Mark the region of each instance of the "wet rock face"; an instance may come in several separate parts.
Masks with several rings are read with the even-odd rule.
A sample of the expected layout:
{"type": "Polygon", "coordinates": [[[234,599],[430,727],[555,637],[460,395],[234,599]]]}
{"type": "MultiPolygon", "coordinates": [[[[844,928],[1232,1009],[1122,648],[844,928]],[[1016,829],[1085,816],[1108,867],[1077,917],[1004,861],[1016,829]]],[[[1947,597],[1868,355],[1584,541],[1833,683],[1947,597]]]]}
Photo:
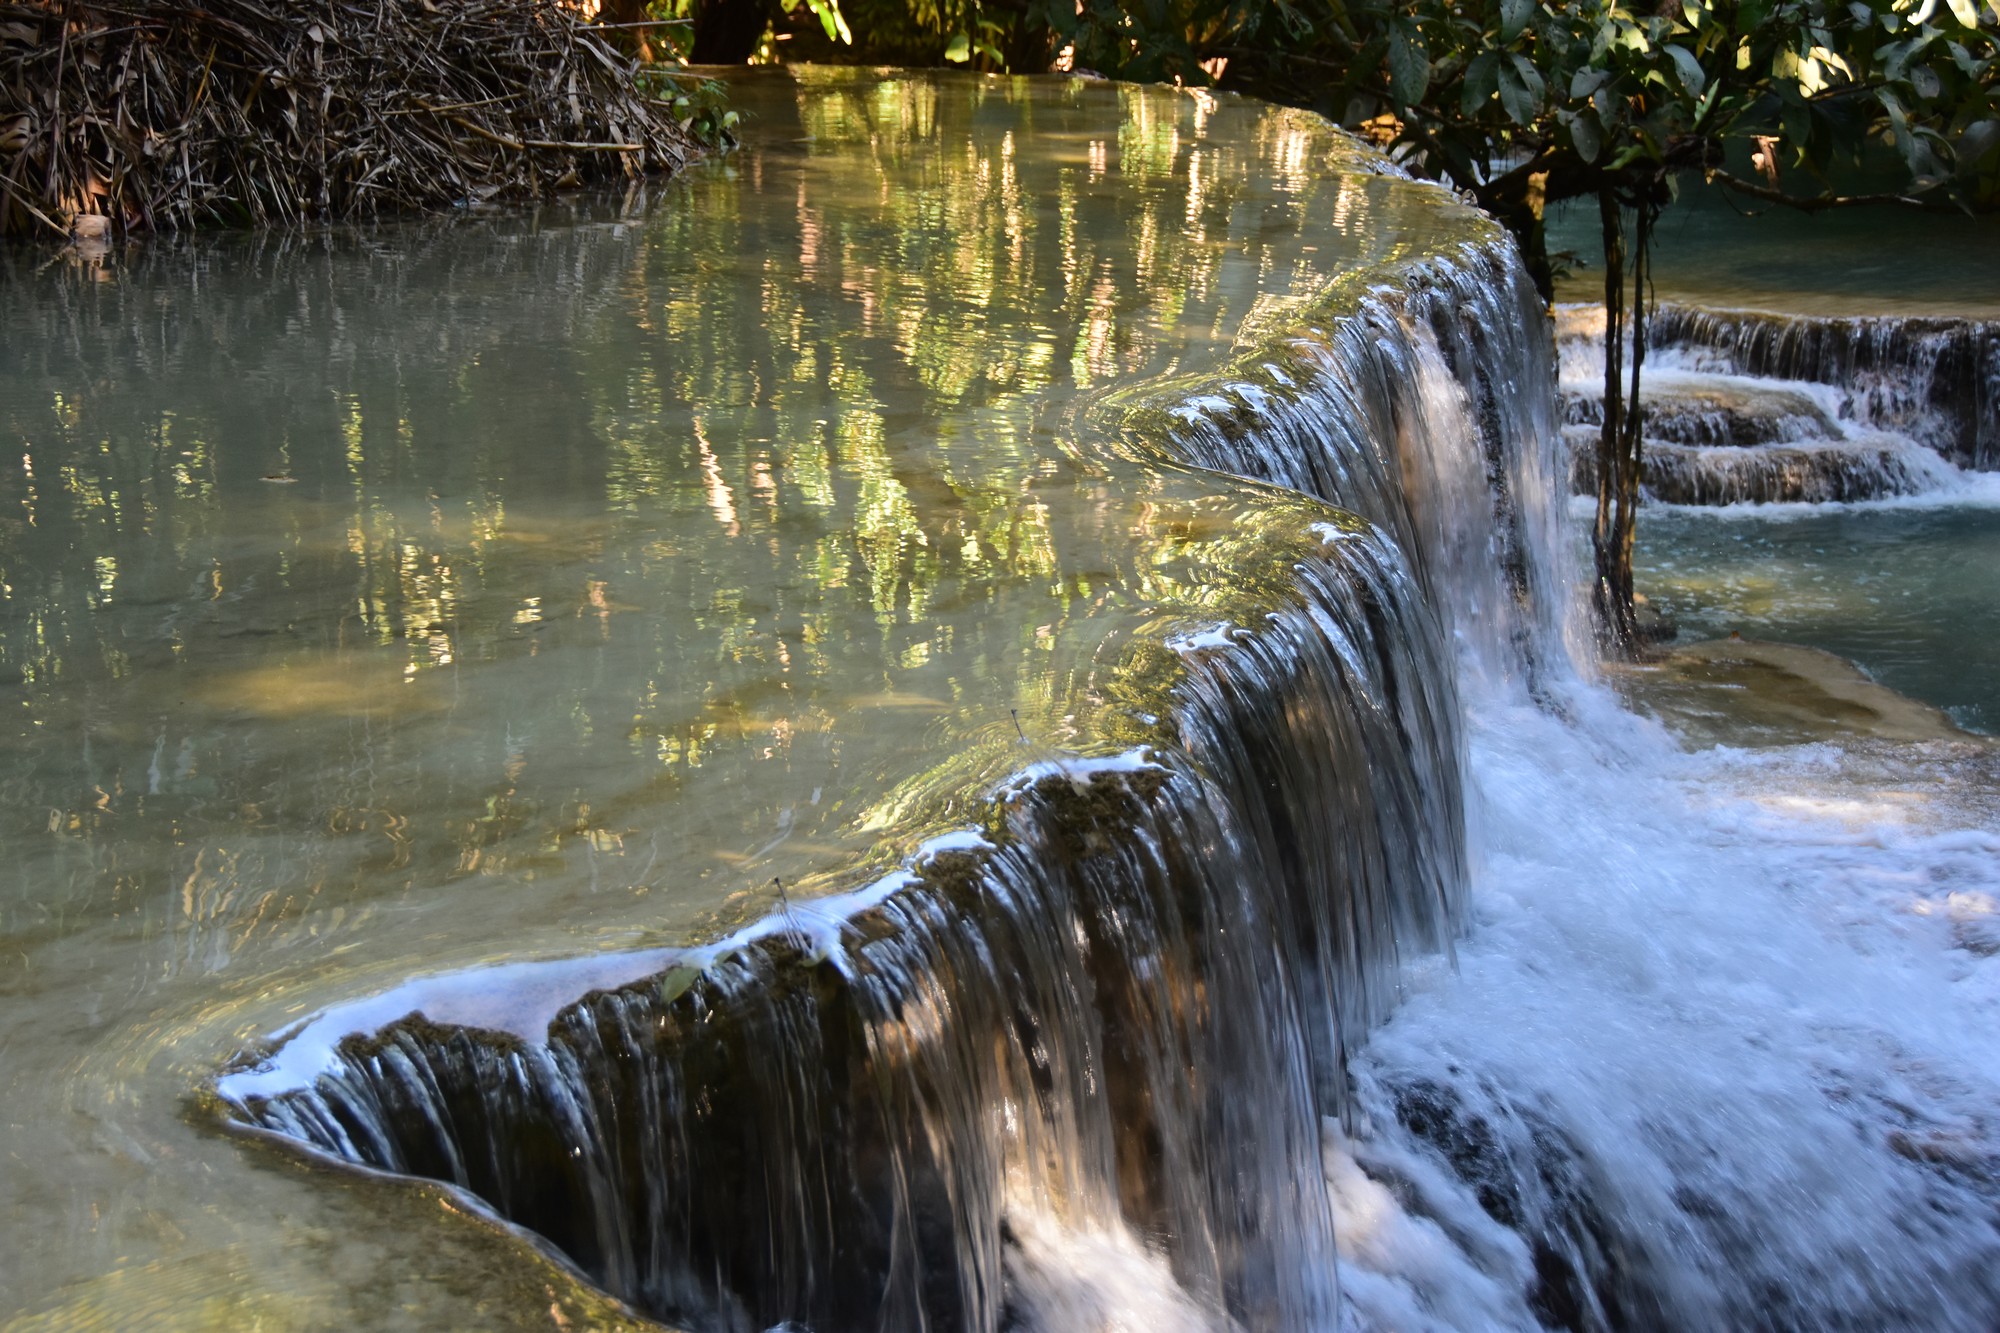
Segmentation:
{"type": "MultiPolygon", "coordinates": [[[[1644,393],[1646,437],[1665,443],[1698,446],[1742,446],[1834,439],[1839,433],[1823,409],[1806,394],[1786,389],[1724,384],[1693,386],[1683,384],[1667,389],[1649,389],[1644,393]]],[[[1564,424],[1602,426],[1603,398],[1573,392],[1564,396],[1564,424]]]]}
{"type": "Polygon", "coordinates": [[[1878,428],[1906,433],[1962,467],[1980,470],[2000,469],[2000,322],[1943,318],[1889,317],[1819,318],[1708,311],[1668,304],[1659,308],[1648,322],[1649,339],[1656,350],[1679,352],[1713,368],[1735,374],[1837,386],[1844,400],[1842,415],[1878,428]]]}
{"type": "Polygon", "coordinates": [[[1533,1273],[1527,1304],[1544,1327],[1569,1330],[1647,1329],[1672,1327],[1670,1305],[1658,1285],[1643,1237],[1622,1232],[1608,1193],[1589,1160],[1550,1118],[1530,1108],[1500,1102],[1484,1106],[1470,1105],[1454,1089],[1421,1078],[1392,1091],[1397,1129],[1438,1157],[1492,1219],[1519,1234],[1528,1246],[1533,1273]]]}
{"type": "MultiPolygon", "coordinates": [[[[1642,454],[1642,480],[1647,496],[1662,503],[1697,505],[1846,502],[1920,493],[1937,485],[1945,467],[1935,458],[1893,442],[1826,441],[1819,444],[1703,447],[1648,439],[1642,454]]],[[[1571,447],[1572,488],[1577,495],[1595,493],[1597,435],[1594,428],[1571,426],[1563,432],[1571,447]]]]}

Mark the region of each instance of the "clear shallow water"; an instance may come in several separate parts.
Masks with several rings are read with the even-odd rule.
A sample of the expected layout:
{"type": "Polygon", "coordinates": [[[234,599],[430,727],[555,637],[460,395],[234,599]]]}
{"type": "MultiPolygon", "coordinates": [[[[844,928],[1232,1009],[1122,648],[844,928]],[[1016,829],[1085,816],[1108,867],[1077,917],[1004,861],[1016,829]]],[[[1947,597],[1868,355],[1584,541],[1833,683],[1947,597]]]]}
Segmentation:
{"type": "Polygon", "coordinates": [[[1930,503],[1815,507],[1737,508],[1718,514],[1663,507],[1642,514],[1636,559],[1638,587],[1692,639],[1727,637],[1730,632],[1823,648],[1854,660],[1883,684],[1946,709],[1961,726],[1990,734],[2000,731],[2000,508],[1935,500],[1930,503]]]}
{"type": "Polygon", "coordinates": [[[8,1170],[0,1188],[0,1291],[49,1327],[524,1324],[603,1311],[569,1276],[533,1261],[421,1186],[378,1195],[213,1134],[189,1098],[236,1047],[323,1008],[438,969],[711,939],[772,907],[776,875],[806,900],[910,849],[979,784],[1054,746],[1104,753],[1154,736],[1176,634],[1251,619],[1292,597],[1291,565],[1332,539],[1323,505],[1159,463],[1116,461],[1090,421],[1094,394],[1218,365],[1243,333],[1278,326],[1356,275],[1444,244],[1452,228],[1434,190],[1325,168],[1351,152],[1302,117],[1204,96],[1071,82],[805,76],[744,86],[754,128],[744,149],[649,200],[326,236],[159,243],[96,273],[9,256],[0,385],[8,516],[0,524],[0,660],[15,700],[0,759],[14,857],[0,884],[8,1170]]]}

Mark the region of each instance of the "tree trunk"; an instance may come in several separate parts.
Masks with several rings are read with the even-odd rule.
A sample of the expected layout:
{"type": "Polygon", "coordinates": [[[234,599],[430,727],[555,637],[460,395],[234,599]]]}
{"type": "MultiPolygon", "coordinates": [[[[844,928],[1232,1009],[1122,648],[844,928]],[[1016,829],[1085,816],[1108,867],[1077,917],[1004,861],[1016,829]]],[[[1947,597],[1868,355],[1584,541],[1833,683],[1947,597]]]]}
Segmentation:
{"type": "Polygon", "coordinates": [[[694,10],[691,61],[698,64],[742,64],[756,51],[765,29],[771,23],[774,7],[763,0],[697,0],[694,10]]]}
{"type": "Polygon", "coordinates": [[[604,0],[601,11],[601,22],[618,27],[613,43],[646,64],[656,60],[656,53],[649,39],[651,35],[646,27],[632,26],[647,23],[651,18],[647,0],[604,0]]]}
{"type": "Polygon", "coordinates": [[[1623,211],[1615,190],[1607,187],[1598,192],[1605,267],[1605,382],[1603,420],[1598,443],[1596,514],[1593,530],[1594,578],[1593,600],[1607,648],[1630,655],[1638,644],[1632,566],[1639,484],[1641,412],[1638,403],[1639,376],[1644,354],[1645,259],[1649,243],[1648,206],[1643,201],[1638,210],[1638,244],[1633,269],[1634,289],[1631,380],[1628,393],[1623,374],[1625,325],[1624,282],[1626,251],[1623,211]]]}

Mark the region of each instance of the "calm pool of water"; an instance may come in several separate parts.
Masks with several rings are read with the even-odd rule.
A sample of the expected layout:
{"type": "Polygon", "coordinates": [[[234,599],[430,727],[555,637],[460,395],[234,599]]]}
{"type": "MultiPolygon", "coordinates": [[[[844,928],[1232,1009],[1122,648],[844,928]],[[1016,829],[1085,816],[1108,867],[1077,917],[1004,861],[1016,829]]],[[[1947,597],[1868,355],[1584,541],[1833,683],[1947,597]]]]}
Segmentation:
{"type": "Polygon", "coordinates": [[[1810,510],[1789,506],[1766,513],[1739,509],[1720,514],[1656,508],[1641,514],[1637,558],[1637,585],[1680,624],[1683,639],[1723,637],[1730,633],[1821,647],[1852,659],[1883,684],[1946,709],[1962,727],[2000,734],[2000,508],[1942,505],[1919,507],[1829,506],[1810,510]]]}
{"type": "MultiPolygon", "coordinates": [[[[1660,218],[1652,276],[1658,297],[1714,307],[1816,315],[1955,315],[1977,318],[2000,318],[2000,221],[1890,207],[1836,209],[1812,215],[1744,202],[1691,181],[1683,183],[1680,199],[1660,218]]],[[[1601,302],[1603,283],[1598,215],[1594,204],[1572,202],[1551,212],[1550,250],[1572,252],[1584,263],[1557,285],[1560,300],[1601,302]]]]}

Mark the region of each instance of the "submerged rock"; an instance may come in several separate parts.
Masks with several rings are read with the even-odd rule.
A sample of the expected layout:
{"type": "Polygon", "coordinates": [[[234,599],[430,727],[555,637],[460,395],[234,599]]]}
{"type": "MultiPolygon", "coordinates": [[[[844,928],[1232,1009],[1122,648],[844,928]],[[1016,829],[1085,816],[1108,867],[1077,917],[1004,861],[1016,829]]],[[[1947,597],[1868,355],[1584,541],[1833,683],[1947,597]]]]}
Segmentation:
{"type": "Polygon", "coordinates": [[[1655,714],[1680,733],[1705,742],[1738,745],[1783,745],[1860,736],[1899,741],[1967,740],[1969,736],[1942,711],[1873,681],[1855,664],[1835,654],[1806,646],[1733,637],[1676,646],[1648,663],[1611,666],[1613,684],[1639,709],[1655,714]]]}

